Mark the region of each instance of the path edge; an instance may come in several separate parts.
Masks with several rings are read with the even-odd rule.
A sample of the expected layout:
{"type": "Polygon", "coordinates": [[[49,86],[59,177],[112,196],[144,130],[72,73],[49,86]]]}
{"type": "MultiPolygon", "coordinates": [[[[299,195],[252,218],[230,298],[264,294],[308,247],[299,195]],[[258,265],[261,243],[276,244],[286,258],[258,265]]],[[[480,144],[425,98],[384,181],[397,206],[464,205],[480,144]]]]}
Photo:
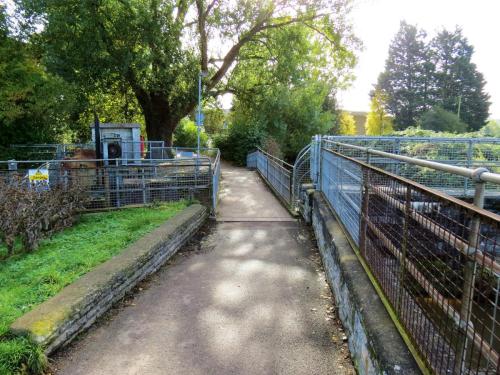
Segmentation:
{"type": "Polygon", "coordinates": [[[13,322],[10,327],[11,334],[22,336],[27,336],[42,347],[46,356],[70,343],[75,337],[89,328],[92,324],[144,278],[155,272],[187,242],[199,229],[205,222],[209,215],[209,211],[206,207],[199,204],[193,204],[180,212],[152,231],[131,244],[119,254],[98,266],[61,290],[60,292],[13,322]]]}
{"type": "Polygon", "coordinates": [[[309,191],[309,217],[307,221],[311,223],[319,248],[328,282],[333,293],[338,309],[339,316],[347,332],[350,351],[357,370],[359,374],[422,374],[421,370],[392,321],[377,293],[370,281],[336,218],[321,193],[309,191]]]}

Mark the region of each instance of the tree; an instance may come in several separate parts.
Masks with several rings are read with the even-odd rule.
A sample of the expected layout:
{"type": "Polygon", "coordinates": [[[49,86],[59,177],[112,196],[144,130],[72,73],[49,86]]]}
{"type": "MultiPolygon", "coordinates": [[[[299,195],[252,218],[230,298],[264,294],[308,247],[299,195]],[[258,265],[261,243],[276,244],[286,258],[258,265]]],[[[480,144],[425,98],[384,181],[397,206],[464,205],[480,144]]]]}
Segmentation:
{"type": "Polygon", "coordinates": [[[207,133],[212,135],[220,132],[224,128],[224,124],[227,120],[224,110],[217,106],[217,103],[207,108],[204,109],[205,118],[204,121],[204,128],[207,133]]]}
{"type": "Polygon", "coordinates": [[[348,72],[354,62],[352,52],[332,50],[329,42],[315,38],[315,31],[304,25],[296,24],[284,29],[267,30],[265,37],[266,43],[249,44],[242,53],[240,62],[231,75],[228,85],[235,97],[232,119],[233,125],[228,131],[241,133],[246,128],[251,136],[244,138],[261,141],[271,137],[279,145],[281,154],[288,160],[293,160],[298,152],[308,143],[313,135],[327,132],[331,126],[335,116],[327,105],[331,104],[335,90],[349,79],[348,72]],[[270,60],[273,63],[262,63],[270,60]],[[256,133],[261,137],[253,137],[256,133]]]}
{"type": "Polygon", "coordinates": [[[396,126],[400,129],[415,125],[418,118],[432,106],[432,100],[435,91],[432,74],[434,69],[431,59],[429,49],[425,43],[426,34],[423,30],[419,30],[414,26],[402,21],[398,32],[390,45],[388,58],[385,65],[385,69],[378,79],[377,89],[382,91],[387,98],[386,108],[389,114],[393,115],[396,126]]]}
{"type": "Polygon", "coordinates": [[[393,126],[393,120],[386,112],[384,107],[386,102],[385,94],[379,90],[374,90],[371,100],[370,109],[365,124],[365,131],[367,135],[380,135],[389,134],[394,131],[393,126]]]}
{"type": "Polygon", "coordinates": [[[467,130],[467,125],[460,120],[457,115],[451,112],[447,111],[440,107],[434,107],[423,115],[420,120],[420,128],[441,132],[462,133],[467,130]]]}
{"type": "Polygon", "coordinates": [[[355,135],[357,134],[356,127],[356,123],[354,117],[349,113],[345,111],[340,112],[339,121],[339,133],[342,135],[355,135]]]}
{"type": "Polygon", "coordinates": [[[435,77],[438,94],[437,104],[446,110],[458,114],[461,120],[467,124],[471,130],[477,130],[485,124],[488,117],[489,104],[489,96],[484,90],[485,82],[482,74],[478,72],[475,64],[471,60],[474,50],[462,33],[461,29],[457,27],[453,32],[442,30],[431,42],[433,60],[436,67],[435,77]]]}
{"type": "Polygon", "coordinates": [[[58,141],[71,140],[72,126],[81,109],[81,101],[76,89],[62,79],[47,72],[29,44],[15,38],[9,33],[9,27],[4,8],[0,5],[0,146],[4,147],[14,143],[48,143],[58,141]]]}
{"type": "MultiPolygon", "coordinates": [[[[35,2],[28,0],[17,0],[23,15],[30,20],[37,19],[42,26],[30,30],[34,33],[41,29],[39,37],[45,51],[47,64],[51,70],[61,75],[67,80],[88,86],[90,90],[108,86],[113,82],[122,81],[132,89],[142,110],[149,140],[164,140],[170,145],[173,132],[179,121],[195,109],[197,101],[197,80],[200,71],[208,73],[203,80],[204,94],[217,95],[228,91],[227,83],[241,61],[240,57],[246,49],[256,45],[267,46],[268,32],[301,24],[315,31],[315,38],[329,41],[331,52],[348,54],[352,40],[344,19],[348,6],[349,0],[228,1],[214,0],[98,0],[92,1],[70,0],[50,0],[35,2]],[[224,54],[218,54],[220,46],[231,45],[224,54]]],[[[263,64],[272,64],[273,60],[259,61],[263,64]]]]}
{"type": "Polygon", "coordinates": [[[481,128],[479,132],[481,136],[486,137],[491,137],[500,138],[500,121],[498,120],[490,120],[485,126],[481,128]]]}

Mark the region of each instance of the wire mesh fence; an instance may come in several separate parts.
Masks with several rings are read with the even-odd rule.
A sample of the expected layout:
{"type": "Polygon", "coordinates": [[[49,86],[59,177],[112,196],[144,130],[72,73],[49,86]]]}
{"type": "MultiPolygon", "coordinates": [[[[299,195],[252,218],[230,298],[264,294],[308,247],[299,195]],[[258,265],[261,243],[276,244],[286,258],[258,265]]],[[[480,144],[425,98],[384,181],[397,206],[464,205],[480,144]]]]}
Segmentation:
{"type": "Polygon", "coordinates": [[[247,165],[254,163],[257,170],[264,179],[272,188],[276,193],[285,203],[289,207],[291,207],[292,201],[292,182],[293,166],[278,158],[260,149],[258,149],[247,161],[247,165]]]}
{"type": "Polygon", "coordinates": [[[433,190],[325,147],[320,150],[318,188],[324,195],[368,265],[402,324],[431,371],[437,374],[497,374],[500,370],[500,315],[498,311],[500,276],[500,264],[496,261],[500,255],[500,220],[499,216],[433,190]]]}
{"type": "Polygon", "coordinates": [[[220,185],[221,175],[221,162],[220,158],[221,158],[220,152],[218,149],[216,155],[214,162],[213,161],[212,174],[212,204],[213,212],[215,215],[216,211],[218,202],[220,185]]]}
{"type": "Polygon", "coordinates": [[[40,173],[41,179],[48,187],[77,185],[83,187],[88,197],[88,202],[86,208],[90,210],[152,204],[159,202],[174,201],[182,199],[195,199],[214,209],[217,201],[218,187],[220,172],[220,155],[217,149],[213,160],[207,157],[193,158],[128,160],[126,165],[122,159],[111,160],[81,159],[71,159],[42,161],[20,161],[0,162],[0,178],[7,179],[18,176],[25,180],[27,184],[33,184],[32,173],[40,173]]]}
{"type": "Polygon", "coordinates": [[[298,211],[301,200],[300,195],[301,186],[312,183],[310,171],[311,167],[311,145],[308,145],[299,152],[293,167],[292,184],[292,210],[298,211]]]}
{"type": "MultiPolygon", "coordinates": [[[[324,144],[336,142],[365,147],[376,150],[427,160],[432,160],[437,162],[470,168],[484,167],[495,173],[500,173],[500,139],[496,138],[440,138],[418,137],[356,137],[334,136],[322,136],[324,144]]],[[[401,162],[393,159],[381,157],[371,157],[370,164],[430,187],[443,191],[450,195],[464,197],[474,197],[474,182],[467,178],[401,162]]],[[[359,150],[345,148],[340,150],[342,154],[366,161],[366,153],[359,150]]],[[[500,195],[500,185],[492,184],[486,184],[486,191],[488,195],[500,195]]]]}

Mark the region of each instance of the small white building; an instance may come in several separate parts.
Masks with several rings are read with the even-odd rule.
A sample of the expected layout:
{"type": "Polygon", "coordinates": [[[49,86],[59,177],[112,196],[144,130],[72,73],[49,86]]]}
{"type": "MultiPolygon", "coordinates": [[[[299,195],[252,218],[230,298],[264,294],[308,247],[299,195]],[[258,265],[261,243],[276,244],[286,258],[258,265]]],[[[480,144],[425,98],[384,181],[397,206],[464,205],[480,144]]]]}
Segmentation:
{"type": "MultiPolygon", "coordinates": [[[[125,165],[127,160],[134,160],[139,161],[142,157],[141,153],[142,143],[140,131],[140,124],[126,123],[102,123],[100,126],[100,134],[103,156],[102,154],[103,159],[110,159],[119,158],[124,159],[125,165]]],[[[92,142],[95,142],[95,129],[94,124],[91,125],[92,135],[92,142]]]]}

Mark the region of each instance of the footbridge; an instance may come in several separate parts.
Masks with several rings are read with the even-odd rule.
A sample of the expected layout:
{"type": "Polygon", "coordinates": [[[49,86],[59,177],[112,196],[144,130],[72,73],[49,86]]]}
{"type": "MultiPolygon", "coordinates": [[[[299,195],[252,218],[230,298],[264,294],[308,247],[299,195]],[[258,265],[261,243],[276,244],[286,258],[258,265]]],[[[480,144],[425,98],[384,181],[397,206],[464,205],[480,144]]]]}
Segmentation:
{"type": "Polygon", "coordinates": [[[345,137],[317,136],[299,154],[293,166],[259,149],[247,156],[248,167],[255,168],[285,205],[312,223],[326,265],[332,258],[333,267],[342,267],[342,254],[339,237],[345,236],[352,251],[368,276],[394,323],[423,372],[438,374],[498,374],[500,370],[500,262],[500,216],[484,208],[485,200],[491,199],[493,208],[500,192],[500,139],[471,139],[376,137],[345,137]],[[333,228],[337,225],[342,229],[342,236],[333,228]],[[329,237],[324,234],[330,230],[336,234],[329,237]],[[333,219],[323,219],[331,213],[333,219]]]}
{"type": "Polygon", "coordinates": [[[247,170],[224,163],[218,150],[204,149],[201,154],[151,144],[140,158],[89,160],[69,155],[48,161],[0,161],[0,179],[23,184],[31,170],[44,169],[47,177],[42,189],[62,188],[78,183],[89,196],[88,210],[112,209],[182,199],[195,199],[210,208],[212,219],[185,248],[138,288],[128,303],[119,306],[68,347],[53,355],[53,372],[57,374],[355,374],[500,374],[500,216],[495,213],[500,187],[500,139],[460,139],[316,136],[299,154],[293,165],[259,149],[247,156],[247,170]]]}

